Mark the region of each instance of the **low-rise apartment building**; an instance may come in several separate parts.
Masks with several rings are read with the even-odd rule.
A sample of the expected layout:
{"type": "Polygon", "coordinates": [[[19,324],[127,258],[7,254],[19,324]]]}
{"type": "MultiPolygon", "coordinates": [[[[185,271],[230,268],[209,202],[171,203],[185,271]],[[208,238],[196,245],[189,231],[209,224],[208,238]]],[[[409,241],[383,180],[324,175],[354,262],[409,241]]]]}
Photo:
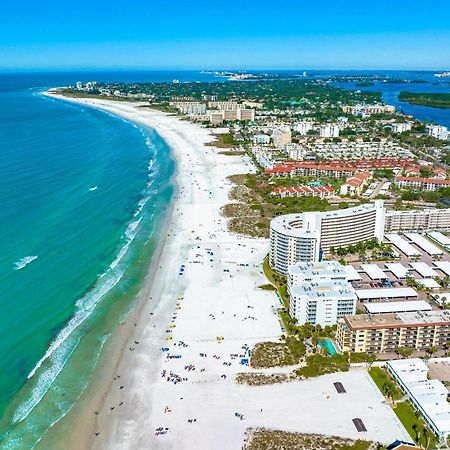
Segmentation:
{"type": "Polygon", "coordinates": [[[302,185],[304,186],[290,187],[278,187],[273,189],[270,195],[278,196],[282,198],[289,197],[312,197],[329,198],[335,195],[334,188],[329,186],[312,186],[302,185]]]}
{"type": "Polygon", "coordinates": [[[361,196],[364,188],[368,183],[372,176],[371,172],[367,171],[362,171],[357,173],[346,180],[346,182],[341,186],[340,191],[341,195],[361,196]]]}
{"type": "Polygon", "coordinates": [[[354,114],[355,115],[359,113],[372,114],[392,113],[395,112],[395,107],[391,105],[376,104],[374,105],[352,105],[342,106],[342,111],[346,113],[354,114]]]}
{"type": "Polygon", "coordinates": [[[398,347],[424,350],[434,347],[442,348],[450,339],[450,311],[437,310],[428,312],[415,312],[391,313],[372,315],[359,315],[347,316],[338,320],[338,324],[336,336],[336,343],[341,351],[377,353],[384,352],[394,352],[398,347]]]}
{"type": "Polygon", "coordinates": [[[418,190],[433,191],[450,186],[450,180],[443,179],[439,178],[431,178],[411,177],[397,176],[395,179],[395,185],[401,189],[409,189],[418,190]]]}

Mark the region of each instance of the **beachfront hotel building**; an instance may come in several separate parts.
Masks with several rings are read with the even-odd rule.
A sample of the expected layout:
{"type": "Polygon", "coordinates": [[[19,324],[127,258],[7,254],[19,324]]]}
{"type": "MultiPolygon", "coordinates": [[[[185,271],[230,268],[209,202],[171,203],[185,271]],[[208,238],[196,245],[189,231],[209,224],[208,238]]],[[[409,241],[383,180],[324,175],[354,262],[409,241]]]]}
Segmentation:
{"type": "Polygon", "coordinates": [[[446,231],[450,231],[450,208],[445,208],[441,209],[408,210],[402,211],[386,211],[385,216],[385,232],[402,231],[437,230],[446,231]]]}
{"type": "Polygon", "coordinates": [[[381,242],[384,234],[384,219],[385,211],[382,200],[378,200],[373,203],[365,204],[352,208],[327,212],[309,212],[285,215],[272,219],[270,227],[270,245],[269,262],[271,267],[279,273],[287,275],[289,266],[299,262],[318,262],[329,252],[331,247],[337,248],[354,244],[374,238],[381,242]]]}
{"type": "Polygon", "coordinates": [[[338,319],[347,315],[355,315],[357,299],[354,289],[347,279],[347,273],[343,266],[336,261],[325,261],[317,263],[298,263],[290,267],[288,271],[288,291],[290,302],[289,313],[292,318],[296,319],[298,324],[310,323],[314,325],[329,326],[335,325],[338,319]]]}
{"type": "Polygon", "coordinates": [[[373,315],[357,315],[347,316],[339,319],[336,336],[336,343],[341,351],[377,353],[384,352],[394,352],[398,347],[424,350],[434,347],[442,348],[450,339],[450,311],[444,310],[436,310],[427,312],[417,312],[389,313],[373,315]]]}

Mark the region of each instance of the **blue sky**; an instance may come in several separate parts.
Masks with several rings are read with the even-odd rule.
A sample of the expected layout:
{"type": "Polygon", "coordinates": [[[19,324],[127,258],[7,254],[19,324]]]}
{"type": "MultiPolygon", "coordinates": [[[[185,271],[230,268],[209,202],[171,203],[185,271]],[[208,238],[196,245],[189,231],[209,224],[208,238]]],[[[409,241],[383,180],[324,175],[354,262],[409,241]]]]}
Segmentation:
{"type": "Polygon", "coordinates": [[[234,68],[277,69],[281,68],[330,69],[450,69],[450,0],[440,0],[429,2],[414,0],[380,0],[373,2],[350,0],[337,1],[273,0],[245,1],[165,0],[93,1],[77,0],[69,2],[46,0],[42,2],[26,0],[21,2],[3,2],[0,11],[0,69],[143,68],[163,69],[234,68]]]}

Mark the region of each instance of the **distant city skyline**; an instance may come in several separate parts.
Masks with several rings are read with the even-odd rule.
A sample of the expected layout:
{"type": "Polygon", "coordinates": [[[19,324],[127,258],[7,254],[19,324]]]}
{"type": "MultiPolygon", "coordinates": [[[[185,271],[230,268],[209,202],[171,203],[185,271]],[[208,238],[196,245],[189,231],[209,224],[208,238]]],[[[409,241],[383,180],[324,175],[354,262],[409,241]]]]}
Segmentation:
{"type": "Polygon", "coordinates": [[[150,5],[148,1],[139,0],[129,3],[116,4],[102,0],[92,3],[82,0],[70,5],[50,0],[44,3],[25,1],[19,14],[14,4],[2,5],[2,26],[0,30],[0,70],[31,69],[228,69],[351,69],[393,69],[441,70],[450,69],[450,26],[448,22],[450,3],[442,0],[434,1],[431,6],[418,1],[396,2],[381,0],[369,7],[354,0],[342,3],[328,1],[311,4],[293,0],[276,3],[267,0],[240,2],[234,0],[217,4],[176,0],[150,5]]]}

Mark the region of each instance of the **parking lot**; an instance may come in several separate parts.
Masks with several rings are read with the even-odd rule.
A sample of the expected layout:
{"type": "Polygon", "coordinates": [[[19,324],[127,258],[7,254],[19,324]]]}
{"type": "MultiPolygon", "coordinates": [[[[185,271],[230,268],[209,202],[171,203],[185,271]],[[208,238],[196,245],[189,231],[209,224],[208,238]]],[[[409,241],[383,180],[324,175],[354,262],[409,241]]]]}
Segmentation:
{"type": "MultiPolygon", "coordinates": [[[[450,262],[450,257],[449,253],[436,245],[436,243],[428,239],[427,242],[421,242],[421,245],[427,247],[428,251],[432,253],[434,248],[442,251],[442,254],[433,256],[410,239],[405,235],[399,235],[407,245],[395,246],[389,239],[385,239],[385,243],[389,243],[398,255],[395,261],[389,263],[382,261],[368,264],[360,263],[351,263],[352,267],[356,270],[357,274],[351,282],[355,290],[372,289],[403,289],[408,287],[407,278],[411,278],[421,284],[426,285],[431,292],[439,292],[441,289],[437,281],[450,275],[434,264],[437,262],[450,262]],[[405,247],[411,253],[415,253],[415,255],[408,255],[402,251],[400,247],[405,247]]],[[[379,302],[407,300],[425,300],[437,307],[437,305],[430,301],[428,293],[424,290],[419,290],[412,285],[418,296],[405,297],[402,290],[398,291],[400,296],[394,297],[394,291],[391,292],[392,297],[369,299],[370,302],[379,302]]]]}

